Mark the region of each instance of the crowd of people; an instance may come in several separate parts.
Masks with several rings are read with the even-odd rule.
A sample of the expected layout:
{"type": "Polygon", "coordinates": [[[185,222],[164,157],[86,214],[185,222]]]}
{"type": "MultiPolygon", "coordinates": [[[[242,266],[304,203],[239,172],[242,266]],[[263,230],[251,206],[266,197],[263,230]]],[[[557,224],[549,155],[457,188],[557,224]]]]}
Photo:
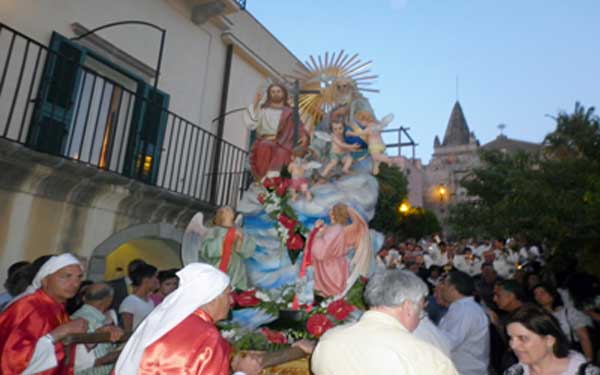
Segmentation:
{"type": "MultiPolygon", "coordinates": [[[[472,375],[495,374],[600,374],[597,364],[597,278],[574,272],[556,275],[545,266],[544,253],[540,246],[520,246],[516,243],[498,240],[486,242],[464,241],[447,243],[435,237],[430,240],[398,242],[388,238],[378,257],[380,267],[365,286],[364,299],[368,308],[356,323],[331,329],[317,341],[299,341],[294,345],[311,356],[311,371],[317,375],[340,374],[451,374],[472,375]]],[[[140,259],[130,262],[125,277],[105,282],[83,281],[84,269],[78,257],[66,253],[13,264],[8,270],[4,293],[0,297],[0,374],[131,374],[144,373],[237,374],[255,375],[262,371],[261,356],[255,353],[231,357],[230,347],[220,334],[215,323],[229,316],[231,281],[229,276],[209,264],[193,263],[181,269],[160,270],[140,259]],[[75,333],[103,333],[110,342],[64,346],[60,340],[75,333]]]]}

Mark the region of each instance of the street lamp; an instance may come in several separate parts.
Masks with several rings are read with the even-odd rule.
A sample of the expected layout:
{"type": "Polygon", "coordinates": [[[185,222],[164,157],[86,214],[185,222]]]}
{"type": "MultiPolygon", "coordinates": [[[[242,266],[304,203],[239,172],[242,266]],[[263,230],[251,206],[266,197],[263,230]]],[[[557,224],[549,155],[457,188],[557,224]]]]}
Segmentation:
{"type": "Polygon", "coordinates": [[[438,192],[440,197],[440,201],[442,202],[444,201],[447,194],[447,189],[442,185],[438,187],[438,192]]]}
{"type": "Polygon", "coordinates": [[[404,215],[408,214],[411,208],[410,204],[406,201],[404,201],[399,205],[398,210],[402,215],[404,215]]]}

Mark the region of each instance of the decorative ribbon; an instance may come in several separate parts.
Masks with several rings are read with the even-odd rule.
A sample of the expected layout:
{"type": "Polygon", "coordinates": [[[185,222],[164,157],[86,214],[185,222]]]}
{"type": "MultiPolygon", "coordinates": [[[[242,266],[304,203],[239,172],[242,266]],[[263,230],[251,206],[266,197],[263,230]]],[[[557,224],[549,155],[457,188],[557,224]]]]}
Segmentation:
{"type": "Polygon", "coordinates": [[[222,254],[220,263],[218,269],[225,273],[226,273],[229,265],[232,253],[234,243],[235,239],[236,230],[235,226],[228,229],[228,230],[224,238],[222,249],[222,254]]]}
{"type": "MultiPolygon", "coordinates": [[[[313,228],[309,235],[309,237],[307,241],[303,258],[300,270],[299,277],[301,280],[306,274],[306,269],[311,265],[312,261],[312,247],[314,239],[319,230],[320,230],[321,226],[313,228]]],[[[295,295],[292,304],[292,310],[298,310],[299,304],[297,295],[295,295]]],[[[307,311],[310,311],[310,307],[309,307],[307,311]]]]}

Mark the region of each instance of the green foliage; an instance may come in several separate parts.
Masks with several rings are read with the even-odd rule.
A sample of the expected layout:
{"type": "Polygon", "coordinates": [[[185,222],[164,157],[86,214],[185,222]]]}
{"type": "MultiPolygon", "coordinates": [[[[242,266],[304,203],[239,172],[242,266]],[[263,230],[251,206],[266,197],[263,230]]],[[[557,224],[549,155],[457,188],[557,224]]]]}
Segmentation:
{"type": "Polygon", "coordinates": [[[375,214],[369,225],[371,228],[384,233],[394,233],[398,235],[402,238],[420,238],[441,230],[440,225],[435,215],[431,211],[420,208],[411,208],[408,214],[403,215],[398,212],[398,208],[403,201],[406,200],[408,189],[407,187],[408,183],[406,178],[400,169],[382,164],[380,171],[377,177],[379,185],[379,194],[375,214]]]}
{"type": "MultiPolygon", "coordinates": [[[[483,167],[476,169],[461,182],[473,200],[451,207],[449,222],[454,233],[462,237],[496,237],[519,236],[530,240],[542,242],[558,257],[570,255],[592,259],[600,244],[600,162],[600,121],[592,108],[586,109],[577,103],[573,114],[561,113],[556,117],[557,125],[556,130],[545,137],[543,151],[538,155],[519,154],[511,156],[496,152],[485,152],[481,154],[483,167]]],[[[586,262],[584,266],[590,266],[594,263],[586,262]]]]}
{"type": "Polygon", "coordinates": [[[397,209],[401,202],[406,198],[408,189],[407,188],[408,183],[406,178],[400,169],[382,164],[380,168],[380,173],[376,176],[379,184],[379,194],[374,217],[371,221],[369,226],[373,229],[385,233],[398,231],[399,215],[397,209]]]}

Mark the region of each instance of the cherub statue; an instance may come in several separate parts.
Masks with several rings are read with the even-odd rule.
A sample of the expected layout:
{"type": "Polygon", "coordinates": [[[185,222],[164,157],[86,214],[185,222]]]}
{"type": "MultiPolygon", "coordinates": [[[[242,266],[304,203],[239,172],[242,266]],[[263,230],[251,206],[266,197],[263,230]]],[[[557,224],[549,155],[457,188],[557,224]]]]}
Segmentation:
{"type": "Polygon", "coordinates": [[[366,128],[363,130],[356,130],[348,131],[347,134],[353,136],[367,136],[368,149],[373,161],[373,165],[372,174],[376,176],[379,172],[379,167],[382,162],[389,165],[398,164],[401,160],[392,158],[385,154],[386,145],[384,143],[381,136],[381,132],[393,119],[393,114],[389,114],[383,118],[380,122],[372,121],[366,123],[366,128]]]}
{"type": "Polygon", "coordinates": [[[293,151],[291,161],[288,167],[288,171],[291,175],[290,185],[288,189],[291,195],[291,199],[295,201],[297,198],[297,192],[300,191],[308,202],[312,200],[312,195],[309,189],[309,181],[306,177],[306,171],[313,169],[320,168],[321,164],[314,161],[305,161],[305,157],[307,152],[304,148],[296,147],[293,151]]]}
{"type": "MultiPolygon", "coordinates": [[[[321,177],[327,177],[331,170],[337,166],[341,161],[342,165],[342,171],[344,174],[348,174],[353,161],[350,152],[357,151],[361,147],[357,144],[350,145],[344,141],[344,125],[342,121],[338,119],[334,119],[331,123],[331,147],[329,155],[330,160],[321,173],[321,177]]],[[[327,137],[327,135],[321,133],[320,137],[327,137]]]]}
{"type": "Polygon", "coordinates": [[[204,217],[201,211],[195,214],[185,232],[182,245],[182,257],[185,264],[192,262],[204,261],[217,267],[228,274],[231,278],[231,285],[236,289],[246,290],[250,285],[244,260],[252,256],[257,246],[253,237],[245,235],[241,227],[241,214],[236,219],[234,210],[230,207],[225,206],[218,209],[214,218],[212,227],[205,227],[203,222],[204,217]]]}

